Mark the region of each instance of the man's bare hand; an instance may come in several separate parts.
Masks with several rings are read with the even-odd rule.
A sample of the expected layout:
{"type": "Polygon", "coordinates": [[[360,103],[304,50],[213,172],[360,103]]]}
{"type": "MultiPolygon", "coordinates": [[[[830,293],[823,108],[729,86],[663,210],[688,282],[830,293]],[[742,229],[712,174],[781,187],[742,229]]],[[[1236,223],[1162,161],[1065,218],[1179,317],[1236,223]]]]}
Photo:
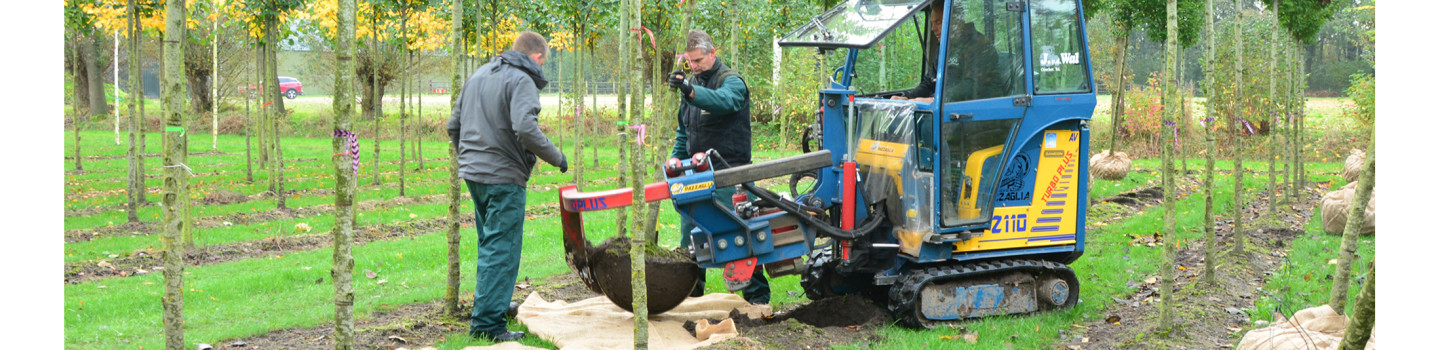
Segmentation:
{"type": "Polygon", "coordinates": [[[929,103],[933,101],[933,97],[922,97],[920,98],[915,98],[910,100],[912,101],[924,103],[929,103]]]}
{"type": "Polygon", "coordinates": [[[895,100],[908,100],[907,98],[902,95],[894,95],[890,97],[890,99],[895,100]]]}

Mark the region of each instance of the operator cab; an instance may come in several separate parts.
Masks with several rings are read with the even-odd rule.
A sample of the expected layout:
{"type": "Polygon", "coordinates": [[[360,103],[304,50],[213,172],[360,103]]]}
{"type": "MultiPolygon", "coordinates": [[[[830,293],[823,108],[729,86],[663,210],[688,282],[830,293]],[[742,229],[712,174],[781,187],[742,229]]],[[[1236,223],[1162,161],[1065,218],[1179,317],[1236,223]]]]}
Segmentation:
{"type": "MultiPolygon", "coordinates": [[[[1008,229],[1030,231],[1039,215],[1025,215],[1032,206],[1040,213],[1037,197],[1051,174],[1037,170],[1043,157],[1088,153],[1088,132],[1085,125],[1094,110],[1094,94],[1080,5],[1077,0],[846,0],[780,40],[780,46],[817,47],[822,53],[846,48],[845,62],[831,74],[827,88],[821,90],[823,148],[835,150],[836,163],[851,154],[865,157],[867,150],[904,143],[905,169],[885,169],[895,180],[892,186],[907,199],[901,225],[934,233],[980,234],[1008,229]],[[902,123],[890,122],[878,132],[868,118],[896,113],[895,101],[914,106],[902,123]],[[906,187],[931,192],[923,196],[932,203],[916,205],[906,187]],[[1066,153],[1041,153],[1054,150],[1057,135],[1072,141],[1066,153]],[[851,114],[858,115],[856,135],[846,130],[851,114]],[[873,134],[902,135],[881,140],[866,138],[873,134]],[[1077,140],[1083,130],[1085,141],[1077,140]]],[[[1057,231],[1076,233],[1075,222],[1083,225],[1083,204],[1072,197],[1066,209],[1052,208],[1047,213],[1061,211],[1081,217],[1064,220],[1071,227],[1057,231]]],[[[869,188],[875,181],[866,181],[866,195],[880,193],[869,188]]],[[[1071,165],[1068,171],[1082,170],[1089,164],[1071,165]]],[[[1067,165],[1084,158],[1065,159],[1067,165]]],[[[1083,174],[1067,181],[1084,180],[1083,174]]]]}

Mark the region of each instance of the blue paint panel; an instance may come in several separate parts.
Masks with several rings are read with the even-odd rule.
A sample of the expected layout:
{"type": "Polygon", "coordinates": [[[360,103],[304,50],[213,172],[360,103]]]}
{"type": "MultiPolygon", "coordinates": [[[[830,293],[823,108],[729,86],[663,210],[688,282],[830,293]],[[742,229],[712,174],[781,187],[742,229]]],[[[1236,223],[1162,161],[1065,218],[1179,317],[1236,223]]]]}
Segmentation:
{"type": "Polygon", "coordinates": [[[1058,226],[1037,226],[1030,231],[1033,232],[1051,232],[1058,231],[1058,226]]]}
{"type": "Polygon", "coordinates": [[[973,286],[967,289],[965,295],[970,302],[972,309],[990,309],[1002,307],[1005,295],[1005,288],[998,285],[982,285],[980,286],[973,286]]]}
{"type": "Polygon", "coordinates": [[[1060,214],[1064,212],[1064,210],[1062,209],[1045,209],[1040,213],[1043,215],[1049,215],[1060,214]]]}
{"type": "Polygon", "coordinates": [[[1060,217],[1045,217],[1041,218],[1037,218],[1036,223],[1052,223],[1059,222],[1063,219],[1060,217]]]}

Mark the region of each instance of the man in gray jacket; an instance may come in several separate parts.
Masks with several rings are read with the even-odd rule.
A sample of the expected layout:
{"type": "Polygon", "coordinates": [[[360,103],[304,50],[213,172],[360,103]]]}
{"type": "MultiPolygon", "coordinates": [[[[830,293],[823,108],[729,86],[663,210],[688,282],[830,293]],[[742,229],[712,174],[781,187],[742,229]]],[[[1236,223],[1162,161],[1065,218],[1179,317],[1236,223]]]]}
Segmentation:
{"type": "Polygon", "coordinates": [[[511,341],[524,337],[524,333],[507,331],[504,317],[510,305],[519,267],[526,196],[526,184],[538,156],[564,173],[569,170],[566,158],[539,129],[538,118],[541,108],[537,94],[547,83],[540,69],[548,56],[548,43],[536,32],[527,31],[519,34],[511,48],[478,69],[466,80],[446,129],[458,153],[460,175],[465,181],[475,206],[478,256],[474,299],[470,329],[471,336],[494,341],[511,341]]]}

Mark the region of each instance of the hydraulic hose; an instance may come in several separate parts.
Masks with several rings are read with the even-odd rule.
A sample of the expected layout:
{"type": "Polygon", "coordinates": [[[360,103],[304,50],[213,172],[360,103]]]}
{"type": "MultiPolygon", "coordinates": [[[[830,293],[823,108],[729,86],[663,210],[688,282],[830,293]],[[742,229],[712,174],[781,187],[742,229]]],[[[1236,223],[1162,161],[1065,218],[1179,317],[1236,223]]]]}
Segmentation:
{"type": "MultiPolygon", "coordinates": [[[[797,203],[781,199],[778,195],[773,192],[749,183],[740,184],[749,192],[774,205],[785,212],[793,214],[826,235],[839,239],[850,240],[855,240],[872,231],[885,221],[885,215],[883,211],[871,210],[872,216],[868,217],[864,223],[855,229],[849,230],[838,228],[815,217],[797,203]]],[[[717,170],[730,168],[729,164],[713,148],[706,152],[708,158],[713,162],[712,166],[717,170]]]]}

